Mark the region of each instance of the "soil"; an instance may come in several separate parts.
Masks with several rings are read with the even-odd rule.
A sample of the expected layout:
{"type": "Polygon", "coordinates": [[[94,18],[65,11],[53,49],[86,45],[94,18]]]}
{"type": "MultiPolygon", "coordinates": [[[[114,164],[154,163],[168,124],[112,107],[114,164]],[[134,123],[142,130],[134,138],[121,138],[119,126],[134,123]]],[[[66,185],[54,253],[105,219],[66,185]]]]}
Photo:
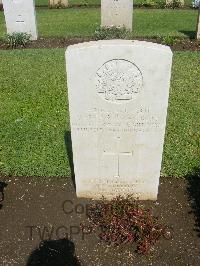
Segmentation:
{"type": "MultiPolygon", "coordinates": [[[[36,41],[33,41],[29,43],[26,47],[18,47],[18,49],[27,49],[48,48],[66,48],[67,46],[79,43],[95,40],[94,38],[88,38],[90,37],[86,38],[40,38],[36,41]]],[[[170,46],[173,51],[200,51],[200,43],[198,40],[182,39],[178,39],[174,44],[170,46]]],[[[135,40],[149,41],[150,42],[161,43],[161,40],[156,38],[135,38],[135,40]]],[[[9,50],[10,48],[2,41],[0,41],[0,49],[5,50],[9,50]]]]}
{"type": "Polygon", "coordinates": [[[79,228],[79,225],[86,220],[86,207],[87,201],[82,199],[77,199],[71,178],[62,178],[54,177],[50,178],[34,177],[0,177],[1,183],[5,182],[4,185],[4,192],[5,196],[0,211],[0,260],[3,266],[12,265],[31,265],[46,266],[51,265],[58,266],[71,265],[94,266],[121,265],[125,266],[134,265],[139,265],[143,266],[150,265],[171,265],[175,266],[184,265],[192,265],[196,266],[200,265],[200,180],[197,174],[186,179],[162,178],[160,183],[158,199],[156,202],[143,202],[144,205],[151,206],[154,214],[160,218],[164,224],[168,225],[171,231],[172,237],[170,240],[162,239],[153,247],[148,255],[140,255],[134,252],[134,247],[128,245],[124,245],[119,247],[108,246],[99,240],[95,233],[86,232],[82,233],[79,228]],[[69,239],[64,239],[67,231],[69,239]]]}

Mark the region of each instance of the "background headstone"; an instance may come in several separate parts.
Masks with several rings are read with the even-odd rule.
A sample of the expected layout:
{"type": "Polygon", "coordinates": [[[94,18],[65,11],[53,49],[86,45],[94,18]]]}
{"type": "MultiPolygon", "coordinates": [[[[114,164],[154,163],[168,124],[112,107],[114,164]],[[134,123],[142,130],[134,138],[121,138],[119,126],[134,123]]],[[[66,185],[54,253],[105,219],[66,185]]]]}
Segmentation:
{"type": "Polygon", "coordinates": [[[8,34],[12,34],[14,32],[23,32],[31,35],[31,40],[36,40],[37,38],[37,29],[36,25],[35,8],[35,1],[33,0],[3,0],[4,13],[6,22],[7,32],[8,34]]]}
{"type": "Polygon", "coordinates": [[[192,7],[197,8],[200,6],[200,0],[192,0],[192,7]]]}
{"type": "Polygon", "coordinates": [[[177,7],[176,4],[179,4],[179,6],[184,6],[184,0],[166,0],[166,6],[168,6],[172,7],[174,5],[176,7],[177,7]]]}
{"type": "Polygon", "coordinates": [[[106,27],[114,27],[112,26],[119,27],[125,27],[130,30],[132,30],[133,9],[133,0],[101,0],[101,26],[106,27]]]}
{"type": "Polygon", "coordinates": [[[140,199],[148,199],[155,200],[157,197],[161,164],[165,130],[170,82],[172,58],[172,53],[169,47],[142,41],[109,40],[79,44],[68,47],[66,54],[69,103],[74,166],[76,181],[77,196],[82,197],[99,199],[102,195],[109,199],[118,195],[132,194],[140,199]]]}
{"type": "Polygon", "coordinates": [[[68,4],[68,0],[49,0],[49,7],[52,8],[67,7],[68,7],[69,3],[68,4]]]}
{"type": "Polygon", "coordinates": [[[200,39],[200,5],[199,7],[198,17],[197,26],[197,39],[200,39]]]}

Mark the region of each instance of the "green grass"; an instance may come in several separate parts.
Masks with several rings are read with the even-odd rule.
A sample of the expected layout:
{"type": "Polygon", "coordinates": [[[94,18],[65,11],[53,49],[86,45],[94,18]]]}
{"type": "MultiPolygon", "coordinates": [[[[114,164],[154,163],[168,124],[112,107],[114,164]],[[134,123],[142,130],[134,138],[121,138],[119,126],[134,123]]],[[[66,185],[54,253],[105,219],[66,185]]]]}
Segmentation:
{"type": "MultiPolygon", "coordinates": [[[[1,86],[0,95],[0,114],[1,118],[0,123],[0,171],[6,174],[24,176],[70,176],[70,168],[64,140],[65,132],[70,130],[69,123],[69,116],[67,98],[66,79],[64,55],[64,49],[39,49],[37,50],[28,50],[0,51],[0,82],[1,86]]],[[[174,58],[172,81],[167,129],[162,172],[163,176],[181,176],[185,175],[198,165],[198,151],[196,146],[198,139],[198,124],[200,112],[197,102],[199,94],[198,88],[200,80],[198,70],[200,57],[200,53],[194,52],[176,52],[174,58]]]]}
{"type": "Polygon", "coordinates": [[[47,7],[48,3],[48,0],[35,0],[35,5],[38,6],[42,6],[46,5],[47,7]]]}
{"type": "MultiPolygon", "coordinates": [[[[37,17],[39,36],[42,37],[73,37],[92,36],[97,26],[100,26],[100,9],[96,8],[84,9],[78,9],[73,8],[69,9],[63,9],[59,10],[55,9],[51,10],[47,9],[37,9],[37,17]]],[[[133,24],[134,28],[133,36],[155,36],[159,35],[162,36],[171,35],[179,37],[187,37],[187,36],[195,33],[197,20],[197,10],[142,10],[136,9],[134,12],[133,24]]],[[[0,38],[6,33],[3,12],[0,12],[0,38]]]]}
{"type": "Polygon", "coordinates": [[[199,132],[200,124],[200,109],[199,105],[200,93],[200,86],[199,88],[200,80],[199,72],[200,52],[175,52],[174,61],[172,72],[172,80],[170,96],[170,102],[168,111],[169,113],[164,154],[162,174],[166,176],[183,176],[190,172],[195,168],[200,166],[200,130],[199,132]]]}
{"type": "Polygon", "coordinates": [[[1,87],[0,98],[1,104],[0,108],[1,118],[0,124],[1,154],[1,163],[2,171],[8,174],[21,175],[69,175],[69,166],[65,149],[64,138],[65,128],[69,129],[69,117],[67,109],[66,81],[64,57],[64,51],[53,49],[51,50],[38,50],[26,51],[0,52],[0,81],[1,87]]]}

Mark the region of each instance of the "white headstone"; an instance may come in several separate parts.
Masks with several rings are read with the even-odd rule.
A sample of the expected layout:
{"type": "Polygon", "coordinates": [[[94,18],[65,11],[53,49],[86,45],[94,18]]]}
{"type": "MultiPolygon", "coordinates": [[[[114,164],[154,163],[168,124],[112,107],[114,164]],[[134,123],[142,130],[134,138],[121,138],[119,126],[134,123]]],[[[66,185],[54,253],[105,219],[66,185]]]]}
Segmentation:
{"type": "Polygon", "coordinates": [[[192,0],[192,7],[197,8],[200,6],[200,0],[192,0]]]}
{"type": "Polygon", "coordinates": [[[68,7],[69,3],[68,4],[68,0],[49,0],[49,6],[53,8],[53,7],[57,8],[62,7],[68,7]]]}
{"type": "Polygon", "coordinates": [[[166,6],[171,7],[174,5],[174,7],[183,6],[184,6],[184,0],[166,0],[166,6]]]}
{"type": "Polygon", "coordinates": [[[9,34],[11,34],[15,32],[23,32],[31,35],[31,40],[36,40],[37,38],[37,29],[36,25],[35,8],[35,1],[33,0],[3,0],[4,13],[6,22],[7,32],[9,34]]]}
{"type": "Polygon", "coordinates": [[[197,39],[200,39],[200,6],[199,8],[198,18],[197,25],[197,39]]]}
{"type": "Polygon", "coordinates": [[[101,26],[106,27],[114,27],[112,26],[119,27],[125,27],[130,30],[132,30],[133,7],[133,0],[101,0],[101,26]]]}
{"type": "Polygon", "coordinates": [[[80,197],[99,199],[102,195],[109,199],[115,196],[132,194],[137,198],[144,200],[156,200],[158,191],[167,113],[172,61],[172,53],[169,47],[148,42],[139,41],[111,40],[105,41],[91,42],[69,46],[66,53],[69,104],[74,165],[77,194],[80,197]]]}

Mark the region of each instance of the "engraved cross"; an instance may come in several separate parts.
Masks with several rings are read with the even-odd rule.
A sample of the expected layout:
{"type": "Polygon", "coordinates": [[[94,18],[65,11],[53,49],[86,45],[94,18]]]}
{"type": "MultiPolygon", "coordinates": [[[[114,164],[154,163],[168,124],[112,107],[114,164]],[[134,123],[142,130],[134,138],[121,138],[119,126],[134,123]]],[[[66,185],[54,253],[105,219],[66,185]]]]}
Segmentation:
{"type": "Polygon", "coordinates": [[[130,149],[128,152],[126,148],[123,152],[123,150],[124,149],[120,148],[120,142],[121,138],[119,137],[117,137],[116,140],[116,152],[114,151],[105,151],[104,149],[104,155],[112,155],[110,156],[116,157],[116,164],[114,165],[117,165],[117,169],[114,169],[115,173],[114,177],[120,177],[121,168],[120,161],[121,156],[127,155],[125,156],[131,156],[132,158],[133,154],[133,150],[131,151],[130,149]]]}

